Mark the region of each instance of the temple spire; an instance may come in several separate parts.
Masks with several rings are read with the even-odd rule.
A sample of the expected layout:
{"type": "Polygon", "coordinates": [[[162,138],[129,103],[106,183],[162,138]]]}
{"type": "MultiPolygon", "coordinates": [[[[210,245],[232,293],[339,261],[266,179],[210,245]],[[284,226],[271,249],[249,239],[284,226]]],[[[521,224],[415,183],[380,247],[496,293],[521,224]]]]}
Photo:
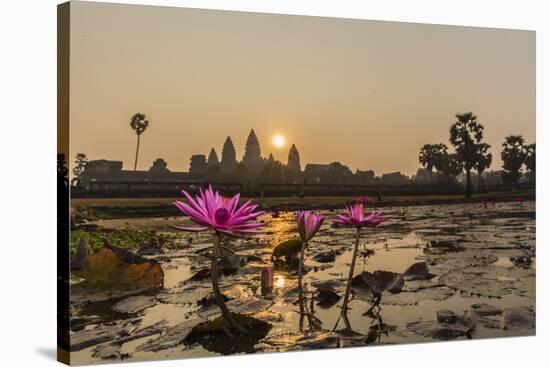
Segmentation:
{"type": "Polygon", "coordinates": [[[209,154],[207,162],[207,166],[210,167],[214,167],[219,165],[220,164],[217,153],[216,152],[214,148],[212,148],[209,154]]]}
{"type": "Polygon", "coordinates": [[[287,165],[289,169],[296,172],[300,172],[301,171],[300,158],[298,151],[294,143],[291,147],[289,152],[287,165]]]}
{"type": "Polygon", "coordinates": [[[232,143],[231,137],[228,136],[225,141],[222,151],[221,167],[223,172],[232,173],[235,169],[237,165],[236,157],[236,153],[233,142],[232,143]]]}
{"type": "Polygon", "coordinates": [[[252,129],[249,134],[246,142],[244,155],[242,162],[246,164],[255,164],[261,160],[261,151],[259,141],[255,133],[254,129],[252,129]]]}

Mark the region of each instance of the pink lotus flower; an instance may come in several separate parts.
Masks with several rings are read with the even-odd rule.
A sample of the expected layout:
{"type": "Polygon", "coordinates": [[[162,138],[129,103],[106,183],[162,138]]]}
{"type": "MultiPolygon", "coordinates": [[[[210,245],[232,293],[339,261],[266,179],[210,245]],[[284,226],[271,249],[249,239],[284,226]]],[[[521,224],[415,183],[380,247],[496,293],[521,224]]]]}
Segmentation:
{"type": "Polygon", "coordinates": [[[340,225],[348,226],[357,228],[368,227],[374,227],[378,225],[385,220],[382,216],[382,211],[374,212],[365,218],[364,213],[364,206],[361,204],[357,204],[352,206],[346,206],[347,212],[347,216],[339,214],[336,217],[333,222],[340,225]]]}
{"type": "Polygon", "coordinates": [[[232,236],[261,233],[258,228],[265,225],[261,222],[248,223],[258,218],[264,211],[253,211],[259,206],[251,204],[250,200],[238,208],[240,193],[229,199],[224,198],[209,185],[206,190],[200,189],[200,194],[192,198],[184,189],[182,191],[187,200],[187,204],[181,201],[174,202],[174,205],[200,227],[190,227],[174,226],[175,229],[190,232],[196,232],[205,231],[211,229],[217,232],[232,236]]]}
{"type": "Polygon", "coordinates": [[[522,204],[525,202],[525,197],[519,196],[518,198],[517,196],[514,200],[519,203],[522,204]]]}
{"type": "Polygon", "coordinates": [[[307,211],[297,211],[297,224],[300,237],[304,242],[308,242],[316,233],[318,231],[324,220],[324,216],[307,211]]]}
{"type": "Polygon", "coordinates": [[[362,197],[360,197],[356,199],[356,203],[366,205],[371,204],[375,201],[371,198],[366,196],[362,197]]]}
{"type": "Polygon", "coordinates": [[[411,205],[413,204],[413,201],[410,199],[408,198],[404,200],[403,203],[404,206],[411,205]]]}

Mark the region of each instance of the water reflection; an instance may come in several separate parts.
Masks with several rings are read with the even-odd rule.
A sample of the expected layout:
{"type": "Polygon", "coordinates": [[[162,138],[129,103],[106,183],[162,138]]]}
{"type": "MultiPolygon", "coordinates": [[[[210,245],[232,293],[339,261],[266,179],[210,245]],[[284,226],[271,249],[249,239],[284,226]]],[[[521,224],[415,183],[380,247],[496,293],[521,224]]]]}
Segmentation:
{"type": "Polygon", "coordinates": [[[276,274],[274,278],[274,284],[273,282],[274,288],[279,289],[284,288],[285,286],[286,281],[284,276],[280,274],[276,274]]]}

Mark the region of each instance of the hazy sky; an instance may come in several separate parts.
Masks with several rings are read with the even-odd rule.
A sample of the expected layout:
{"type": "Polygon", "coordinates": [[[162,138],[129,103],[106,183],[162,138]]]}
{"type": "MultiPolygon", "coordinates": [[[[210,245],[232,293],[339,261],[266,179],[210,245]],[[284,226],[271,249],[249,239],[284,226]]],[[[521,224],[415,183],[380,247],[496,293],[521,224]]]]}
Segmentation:
{"type": "Polygon", "coordinates": [[[89,158],[122,160],[126,169],[133,168],[136,137],[128,122],[135,112],[145,113],[151,124],[142,136],[138,169],[148,169],[156,158],[163,157],[171,170],[188,170],[191,154],[207,154],[213,146],[221,157],[221,149],[226,136],[231,135],[240,160],[250,128],[255,128],[264,155],[271,153],[285,164],[290,144],[296,143],[303,164],[339,161],[353,169],[372,169],[378,174],[395,170],[410,174],[418,168],[418,150],[425,143],[448,143],[449,127],[456,113],[473,111],[485,126],[485,135],[495,157],[492,168],[500,169],[500,146],[506,135],[523,134],[529,143],[535,140],[535,32],[342,19],[199,10],[176,8],[72,2],[71,14],[71,154],[84,151],[89,158]],[[284,149],[272,146],[272,136],[282,133],[288,141],[284,149]]]}

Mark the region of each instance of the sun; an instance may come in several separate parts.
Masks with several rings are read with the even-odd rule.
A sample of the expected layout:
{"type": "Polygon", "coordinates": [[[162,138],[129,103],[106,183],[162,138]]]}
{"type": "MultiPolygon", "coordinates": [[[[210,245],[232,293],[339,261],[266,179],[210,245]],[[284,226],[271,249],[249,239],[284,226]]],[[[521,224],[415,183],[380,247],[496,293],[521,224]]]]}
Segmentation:
{"type": "Polygon", "coordinates": [[[284,136],[280,134],[278,134],[273,136],[272,142],[275,147],[279,148],[283,147],[286,143],[286,140],[284,136]]]}

